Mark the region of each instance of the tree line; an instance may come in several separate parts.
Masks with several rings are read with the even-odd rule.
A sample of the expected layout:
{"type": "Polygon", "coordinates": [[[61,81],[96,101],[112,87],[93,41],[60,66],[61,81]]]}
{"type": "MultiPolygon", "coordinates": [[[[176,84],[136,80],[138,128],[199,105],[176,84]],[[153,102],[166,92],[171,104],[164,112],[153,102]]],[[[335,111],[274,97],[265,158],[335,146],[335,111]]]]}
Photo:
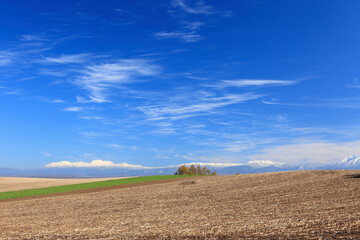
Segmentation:
{"type": "Polygon", "coordinates": [[[174,174],[175,175],[199,175],[203,176],[206,175],[217,175],[216,171],[214,171],[211,173],[210,171],[206,166],[202,167],[199,165],[196,166],[192,164],[189,168],[185,165],[180,166],[174,174]]]}

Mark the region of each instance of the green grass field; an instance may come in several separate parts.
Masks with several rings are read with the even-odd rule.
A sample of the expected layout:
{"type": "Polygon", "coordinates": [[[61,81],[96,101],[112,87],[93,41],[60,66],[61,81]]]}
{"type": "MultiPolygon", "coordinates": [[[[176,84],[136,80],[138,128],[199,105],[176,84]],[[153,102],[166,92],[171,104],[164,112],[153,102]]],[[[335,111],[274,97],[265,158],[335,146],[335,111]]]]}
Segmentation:
{"type": "Polygon", "coordinates": [[[105,187],[135,183],[139,183],[144,182],[161,180],[178,178],[189,177],[189,175],[159,175],[155,176],[136,177],[128,178],[103,181],[94,182],[77,184],[59,186],[33,189],[21,190],[17,191],[3,192],[0,193],[0,200],[8,199],[25,197],[43,195],[56,193],[60,193],[80,190],[96,188],[105,187]]]}

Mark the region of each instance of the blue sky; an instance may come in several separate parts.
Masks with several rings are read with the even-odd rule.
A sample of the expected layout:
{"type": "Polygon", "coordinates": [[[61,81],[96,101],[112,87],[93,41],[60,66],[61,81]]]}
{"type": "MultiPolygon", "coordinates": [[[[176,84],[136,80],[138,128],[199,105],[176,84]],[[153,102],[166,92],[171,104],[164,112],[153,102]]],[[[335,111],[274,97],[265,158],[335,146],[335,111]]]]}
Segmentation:
{"type": "Polygon", "coordinates": [[[337,162],[348,155],[360,153],[360,73],[359,68],[360,44],[360,2],[355,0],[299,1],[264,0],[214,1],[167,0],[161,1],[24,1],[16,0],[0,2],[0,142],[0,167],[30,168],[41,167],[52,162],[67,161],[71,162],[100,160],[146,166],[164,166],[192,162],[240,163],[257,160],[268,160],[293,164],[316,165],[337,162]]]}

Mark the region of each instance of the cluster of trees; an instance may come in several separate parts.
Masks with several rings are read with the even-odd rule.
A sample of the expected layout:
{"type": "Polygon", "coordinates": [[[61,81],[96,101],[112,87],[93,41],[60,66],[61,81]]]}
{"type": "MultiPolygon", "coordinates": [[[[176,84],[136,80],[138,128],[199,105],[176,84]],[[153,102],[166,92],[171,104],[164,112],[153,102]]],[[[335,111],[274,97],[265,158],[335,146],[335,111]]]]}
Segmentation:
{"type": "Polygon", "coordinates": [[[206,166],[202,167],[199,165],[196,166],[196,167],[192,164],[189,168],[185,165],[180,166],[177,170],[174,175],[217,175],[216,171],[214,171],[211,173],[210,171],[206,166]]]}

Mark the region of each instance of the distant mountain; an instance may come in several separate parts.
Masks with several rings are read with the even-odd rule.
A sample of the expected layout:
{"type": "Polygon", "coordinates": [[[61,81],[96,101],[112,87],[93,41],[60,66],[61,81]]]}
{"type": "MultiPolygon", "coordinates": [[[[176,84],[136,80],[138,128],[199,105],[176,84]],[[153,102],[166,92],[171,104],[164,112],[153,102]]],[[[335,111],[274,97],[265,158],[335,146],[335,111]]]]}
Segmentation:
{"type": "MultiPolygon", "coordinates": [[[[74,178],[114,177],[131,176],[167,175],[173,174],[179,166],[184,164],[162,167],[146,167],[139,165],[133,165],[125,163],[116,164],[109,161],[95,160],[89,163],[79,162],[71,163],[67,161],[51,163],[42,168],[25,170],[21,170],[6,168],[0,168],[0,176],[36,177],[74,178]]],[[[186,163],[187,167],[192,164],[196,165],[207,166],[211,171],[215,171],[221,175],[234,174],[238,173],[242,174],[272,172],[289,171],[302,170],[325,170],[348,169],[360,169],[360,155],[353,155],[345,158],[336,164],[319,167],[294,166],[282,163],[278,163],[270,161],[250,161],[246,163],[210,163],[198,162],[186,163]]]]}
{"type": "MultiPolygon", "coordinates": [[[[184,164],[182,164],[164,167],[143,167],[139,165],[132,165],[124,163],[118,164],[114,164],[108,161],[104,161],[104,166],[101,160],[95,160],[87,164],[82,163],[56,163],[48,164],[46,168],[42,168],[39,172],[46,170],[46,173],[87,177],[96,177],[135,176],[155,175],[166,174],[174,174],[178,167],[184,164]],[[90,166],[94,166],[96,161],[97,167],[87,167],[90,166]],[[81,167],[72,167],[74,166],[83,166],[81,167]],[[70,167],[63,167],[68,166],[70,167]]],[[[250,161],[246,163],[212,163],[198,162],[184,163],[188,166],[193,165],[207,166],[210,171],[215,171],[219,174],[252,173],[271,172],[282,171],[299,170],[299,166],[291,167],[282,163],[277,163],[270,161],[250,161]]]]}
{"type": "Polygon", "coordinates": [[[258,173],[273,172],[290,171],[301,170],[303,169],[299,166],[294,166],[284,165],[278,166],[272,165],[260,167],[256,167],[249,165],[245,165],[241,166],[237,166],[214,169],[215,170],[216,170],[218,174],[222,175],[237,174],[235,173],[245,174],[258,173]]]}
{"type": "Polygon", "coordinates": [[[23,177],[27,177],[66,178],[85,178],[108,177],[113,177],[136,176],[164,175],[172,175],[176,171],[176,167],[169,168],[153,169],[131,169],[116,167],[65,167],[49,168],[43,167],[45,168],[32,169],[26,170],[8,169],[0,168],[0,176],[23,177]]]}
{"type": "Polygon", "coordinates": [[[337,165],[339,168],[348,169],[360,169],[360,156],[358,155],[351,155],[347,157],[340,161],[337,165]]]}
{"type": "Polygon", "coordinates": [[[21,173],[20,172],[20,171],[16,169],[6,168],[0,168],[0,176],[15,176],[21,173]]]}
{"type": "MultiPolygon", "coordinates": [[[[134,176],[161,175],[174,174],[178,167],[183,164],[164,167],[143,167],[139,165],[128,165],[124,163],[118,164],[114,164],[108,161],[95,160],[89,163],[70,163],[66,162],[52,163],[42,168],[25,170],[9,169],[0,169],[0,176],[43,177],[70,178],[77,178],[111,177],[134,176]]],[[[247,163],[210,163],[198,162],[186,163],[188,166],[192,164],[196,165],[207,166],[212,171],[217,171],[218,174],[252,173],[298,170],[298,167],[293,167],[291,168],[282,163],[277,163],[270,161],[251,161],[247,163]]]]}

